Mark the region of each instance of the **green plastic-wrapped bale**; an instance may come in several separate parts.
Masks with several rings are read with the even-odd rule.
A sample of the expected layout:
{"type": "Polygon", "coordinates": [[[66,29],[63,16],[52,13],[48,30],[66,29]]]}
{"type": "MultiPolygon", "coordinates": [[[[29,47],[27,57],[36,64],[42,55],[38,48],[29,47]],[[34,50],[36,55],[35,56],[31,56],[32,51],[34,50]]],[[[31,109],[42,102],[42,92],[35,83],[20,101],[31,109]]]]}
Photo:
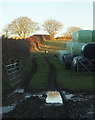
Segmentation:
{"type": "Polygon", "coordinates": [[[76,37],[77,33],[78,32],[74,32],[72,35],[72,40],[73,42],[77,42],[77,35],[76,37]]]}
{"type": "Polygon", "coordinates": [[[93,30],[92,33],[93,34],[92,38],[92,42],[95,42],[95,30],[93,30]]]}
{"type": "Polygon", "coordinates": [[[63,54],[67,54],[67,51],[65,50],[60,50],[59,53],[59,59],[62,64],[63,62],[62,54],[63,56],[63,54]]]}
{"type": "Polygon", "coordinates": [[[79,42],[81,43],[77,42],[72,42],[72,49],[71,53],[74,55],[80,55],[81,53],[82,46],[86,45],[84,44],[86,43],[83,43],[79,42]]]}
{"type": "Polygon", "coordinates": [[[90,30],[80,30],[78,31],[74,33],[73,32],[72,39],[73,37],[72,41],[75,42],[81,42],[85,43],[92,42],[92,31],[90,30]]]}
{"type": "Polygon", "coordinates": [[[67,52],[70,53],[71,53],[72,49],[72,42],[67,42],[66,47],[67,52]]]}
{"type": "Polygon", "coordinates": [[[80,55],[81,54],[81,50],[82,46],[86,44],[86,43],[73,42],[68,42],[67,45],[67,52],[72,54],[76,56],[76,55],[80,55]]]}

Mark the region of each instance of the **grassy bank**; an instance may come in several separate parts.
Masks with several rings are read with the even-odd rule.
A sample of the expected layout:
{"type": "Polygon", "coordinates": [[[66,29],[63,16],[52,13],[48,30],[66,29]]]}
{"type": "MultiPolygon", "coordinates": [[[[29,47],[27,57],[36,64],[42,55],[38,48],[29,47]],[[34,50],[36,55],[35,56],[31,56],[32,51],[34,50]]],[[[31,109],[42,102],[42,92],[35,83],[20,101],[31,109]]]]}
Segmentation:
{"type": "Polygon", "coordinates": [[[22,40],[18,39],[20,40],[11,39],[3,38],[2,41],[2,93],[5,94],[6,94],[10,91],[14,89],[22,83],[20,82],[19,82],[13,86],[10,85],[10,81],[8,77],[6,69],[6,65],[8,65],[14,62],[13,61],[13,60],[17,60],[21,62],[21,67],[22,71],[21,72],[23,75],[24,78],[25,74],[27,74],[28,70],[25,70],[30,68],[29,67],[30,62],[27,61],[30,59],[29,43],[27,40],[22,40]],[[27,66],[27,65],[29,66],[25,69],[24,67],[27,66]]]}
{"type": "Polygon", "coordinates": [[[43,59],[45,58],[38,58],[37,61],[37,69],[36,73],[30,81],[29,86],[30,90],[39,90],[47,88],[46,87],[46,86],[48,79],[49,71],[49,67],[45,60],[43,59]]]}
{"type": "Polygon", "coordinates": [[[58,54],[59,50],[67,49],[66,48],[66,42],[68,41],[62,40],[46,40],[48,41],[44,41],[41,47],[41,48],[40,52],[44,52],[45,50],[46,49],[47,50],[49,54],[58,54]],[[46,48],[45,47],[46,44],[46,48]]]}

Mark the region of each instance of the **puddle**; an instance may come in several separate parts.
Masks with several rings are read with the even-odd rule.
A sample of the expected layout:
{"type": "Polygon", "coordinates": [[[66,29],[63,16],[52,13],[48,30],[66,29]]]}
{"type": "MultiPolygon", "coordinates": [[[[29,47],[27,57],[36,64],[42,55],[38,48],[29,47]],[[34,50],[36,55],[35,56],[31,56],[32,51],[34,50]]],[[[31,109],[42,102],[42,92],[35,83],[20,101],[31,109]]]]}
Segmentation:
{"type": "Polygon", "coordinates": [[[9,97],[15,93],[24,93],[24,88],[19,88],[15,90],[10,94],[7,96],[9,97]]]}
{"type": "Polygon", "coordinates": [[[5,106],[1,107],[3,115],[5,113],[7,113],[11,111],[15,108],[15,105],[11,105],[13,106],[5,106]]]}
{"type": "Polygon", "coordinates": [[[24,93],[24,89],[22,88],[18,88],[20,89],[16,89],[13,93],[24,93]]]}
{"type": "Polygon", "coordinates": [[[42,94],[35,94],[31,96],[34,96],[32,97],[39,96],[37,97],[42,97],[42,94]]]}
{"type": "Polygon", "coordinates": [[[69,100],[75,95],[71,94],[67,94],[66,96],[65,94],[65,98],[68,100],[69,100]]]}
{"type": "Polygon", "coordinates": [[[92,97],[92,95],[90,96],[77,96],[76,98],[76,96],[73,98],[70,99],[74,101],[72,102],[83,101],[87,101],[91,99],[94,99],[95,98],[94,94],[92,97]]]}
{"type": "Polygon", "coordinates": [[[64,94],[65,96],[66,92],[65,91],[61,91],[63,95],[64,94]]]}
{"type": "Polygon", "coordinates": [[[75,94],[67,93],[64,91],[62,91],[62,93],[65,97],[66,100],[72,100],[74,102],[85,101],[95,98],[95,95],[83,95],[83,93],[77,93],[75,94]]]}
{"type": "Polygon", "coordinates": [[[42,95],[48,93],[46,92],[40,92],[38,93],[31,93],[33,94],[29,93],[25,93],[24,99],[30,98],[31,96],[36,97],[36,96],[40,98],[42,98],[42,95]]]}
{"type": "Polygon", "coordinates": [[[62,104],[63,103],[62,100],[60,93],[57,91],[49,91],[47,94],[46,103],[61,103],[62,104]]]}
{"type": "MultiPolygon", "coordinates": [[[[11,100],[14,102],[9,102],[6,106],[6,104],[2,107],[0,107],[0,114],[1,114],[3,113],[5,115],[4,113],[7,113],[13,111],[15,109],[16,105],[20,104],[23,100],[26,100],[32,96],[35,96],[33,97],[37,96],[41,99],[47,100],[46,101],[46,102],[44,101],[43,105],[39,107],[41,108],[46,106],[47,110],[48,108],[48,106],[57,106],[55,107],[59,106],[58,107],[63,105],[63,103],[60,93],[57,91],[46,91],[35,93],[28,93],[24,92],[24,89],[20,88],[18,89],[17,89],[12,92],[12,94],[17,93],[19,94],[16,94],[17,96],[16,95],[14,100],[12,99],[14,98],[13,96],[9,98],[12,98],[8,100],[10,101],[11,100]],[[18,102],[16,102],[16,98],[18,100],[18,102]],[[23,93],[24,94],[21,94],[19,93],[23,93]],[[20,97],[21,96],[23,97],[20,97]]],[[[74,101],[70,104],[75,104],[74,102],[78,101],[82,101],[86,100],[86,101],[93,98],[94,97],[95,99],[95,94],[94,96],[92,95],[88,96],[90,95],[84,95],[81,93],[77,93],[73,94],[63,91],[62,90],[62,94],[63,94],[65,99],[69,101],[70,100],[74,101]]],[[[93,110],[91,107],[87,110],[86,108],[86,115],[89,117],[93,116],[94,112],[93,114],[93,110]]],[[[65,106],[65,103],[64,104],[65,106]]]]}
{"type": "Polygon", "coordinates": [[[31,97],[32,95],[28,93],[26,93],[24,98],[26,99],[31,97]]]}
{"type": "MultiPolygon", "coordinates": [[[[24,100],[26,100],[32,96],[35,96],[33,97],[37,96],[41,99],[45,99],[46,101],[45,105],[46,104],[47,105],[51,105],[56,103],[56,105],[60,105],[64,103],[63,102],[60,94],[58,91],[46,91],[35,93],[30,94],[32,93],[25,93],[23,88],[19,88],[15,90],[10,94],[10,95],[8,99],[12,101],[10,102],[9,100],[9,102],[6,106],[6,104],[2,107],[0,109],[0,113],[1,115],[3,109],[3,113],[5,113],[9,112],[13,110],[17,104],[19,104],[24,100]],[[13,97],[15,96],[10,96],[16,93],[18,93],[17,96],[13,97]],[[24,94],[19,94],[22,93],[24,94]]],[[[82,101],[86,101],[90,99],[95,98],[95,94],[93,97],[93,95],[87,96],[87,95],[85,96],[81,93],[73,94],[63,91],[62,90],[62,94],[63,94],[65,99],[68,100],[72,100],[73,102],[82,101]]],[[[88,114],[90,114],[89,112],[88,114]]]]}

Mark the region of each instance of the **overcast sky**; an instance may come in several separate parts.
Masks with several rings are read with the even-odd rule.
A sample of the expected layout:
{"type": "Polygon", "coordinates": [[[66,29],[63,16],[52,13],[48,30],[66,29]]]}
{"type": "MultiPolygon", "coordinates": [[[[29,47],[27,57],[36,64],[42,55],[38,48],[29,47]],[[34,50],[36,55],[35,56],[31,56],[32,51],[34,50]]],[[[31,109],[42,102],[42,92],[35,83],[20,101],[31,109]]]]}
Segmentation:
{"type": "MultiPolygon", "coordinates": [[[[26,16],[30,18],[32,20],[39,23],[39,25],[42,25],[45,20],[50,19],[54,19],[59,21],[64,25],[63,30],[59,33],[64,33],[68,27],[73,26],[82,27],[80,28],[87,29],[93,29],[93,2],[89,1],[90,2],[84,2],[80,0],[82,2],[61,2],[60,0],[56,2],[31,2],[28,0],[26,1],[28,2],[11,2],[3,1],[1,4],[1,16],[0,16],[2,21],[0,23],[0,29],[1,29],[6,25],[10,23],[15,19],[22,16],[26,16]]],[[[45,33],[47,32],[41,31],[36,32],[39,33],[45,33]]]]}

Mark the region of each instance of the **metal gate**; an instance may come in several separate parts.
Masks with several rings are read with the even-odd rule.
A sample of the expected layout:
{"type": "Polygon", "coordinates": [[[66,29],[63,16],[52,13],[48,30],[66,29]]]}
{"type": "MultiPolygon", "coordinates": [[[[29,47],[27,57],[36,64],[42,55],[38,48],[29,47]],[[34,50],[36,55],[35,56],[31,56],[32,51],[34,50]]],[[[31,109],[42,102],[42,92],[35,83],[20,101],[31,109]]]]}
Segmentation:
{"type": "Polygon", "coordinates": [[[7,75],[8,75],[10,81],[10,85],[13,86],[22,80],[22,76],[20,68],[19,62],[15,62],[15,63],[7,65],[6,66],[7,75]]]}

